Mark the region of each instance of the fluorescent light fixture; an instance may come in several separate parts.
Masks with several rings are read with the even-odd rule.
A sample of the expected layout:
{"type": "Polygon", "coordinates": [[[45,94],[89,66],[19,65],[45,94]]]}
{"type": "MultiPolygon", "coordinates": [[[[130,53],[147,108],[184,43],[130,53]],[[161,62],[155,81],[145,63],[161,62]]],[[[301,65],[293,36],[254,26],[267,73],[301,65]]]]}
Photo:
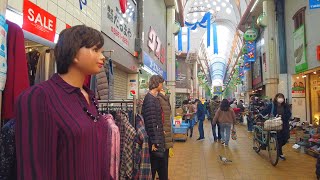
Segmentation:
{"type": "Polygon", "coordinates": [[[194,5],[198,5],[197,0],[195,3],[194,1],[194,5]]]}
{"type": "Polygon", "coordinates": [[[216,11],[220,11],[221,9],[220,5],[219,7],[218,5],[216,8],[216,11]]]}
{"type": "Polygon", "coordinates": [[[128,18],[128,22],[130,23],[131,22],[131,18],[128,18]]]}
{"type": "Polygon", "coordinates": [[[306,78],[308,76],[304,75],[303,74],[302,78],[306,78]]]}
{"type": "Polygon", "coordinates": [[[121,15],[124,17],[122,18],[126,18],[127,15],[125,14],[121,15]]]}
{"type": "Polygon", "coordinates": [[[226,7],[226,3],[224,2],[220,5],[222,5],[222,7],[226,7]]]}
{"type": "Polygon", "coordinates": [[[313,74],[317,74],[316,70],[315,72],[314,70],[313,74]]]}
{"type": "Polygon", "coordinates": [[[209,4],[207,4],[207,8],[211,8],[211,5],[209,4]]]}
{"type": "Polygon", "coordinates": [[[213,1],[212,5],[213,3],[213,5],[217,5],[217,2],[213,1]]]}
{"type": "Polygon", "coordinates": [[[255,0],[255,2],[250,11],[250,13],[253,11],[259,2],[261,0],[255,0]]]}
{"type": "Polygon", "coordinates": [[[201,0],[199,4],[202,5],[203,3],[201,0]]]}
{"type": "Polygon", "coordinates": [[[197,17],[198,15],[199,14],[195,12],[194,14],[193,12],[193,17],[197,17]]]}
{"type": "Polygon", "coordinates": [[[152,75],[157,75],[155,72],[148,67],[147,66],[143,66],[142,69],[148,73],[152,75]]]}

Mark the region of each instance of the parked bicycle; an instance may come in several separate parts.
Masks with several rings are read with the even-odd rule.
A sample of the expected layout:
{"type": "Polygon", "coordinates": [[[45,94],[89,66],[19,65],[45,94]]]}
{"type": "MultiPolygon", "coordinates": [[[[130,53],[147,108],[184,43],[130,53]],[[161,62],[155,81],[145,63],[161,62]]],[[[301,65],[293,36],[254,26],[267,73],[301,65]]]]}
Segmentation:
{"type": "Polygon", "coordinates": [[[261,114],[257,114],[255,118],[256,123],[257,124],[253,126],[253,148],[257,154],[258,152],[259,154],[260,150],[266,150],[268,151],[269,159],[272,165],[275,166],[277,165],[279,158],[279,154],[277,136],[277,131],[275,130],[265,130],[264,126],[264,122],[269,118],[267,117],[263,117],[261,114]]]}

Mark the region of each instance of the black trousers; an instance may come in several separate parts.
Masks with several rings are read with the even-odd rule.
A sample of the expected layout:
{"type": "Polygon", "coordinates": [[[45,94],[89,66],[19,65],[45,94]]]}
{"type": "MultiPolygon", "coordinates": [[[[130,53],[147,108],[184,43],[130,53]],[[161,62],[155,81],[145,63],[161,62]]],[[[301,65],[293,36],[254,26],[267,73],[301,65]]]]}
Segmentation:
{"type": "Polygon", "coordinates": [[[155,178],[156,173],[158,173],[159,179],[160,180],[168,180],[168,166],[169,150],[167,149],[165,153],[165,154],[164,158],[155,157],[151,152],[150,156],[151,164],[152,175],[152,179],[154,180],[155,178]]]}

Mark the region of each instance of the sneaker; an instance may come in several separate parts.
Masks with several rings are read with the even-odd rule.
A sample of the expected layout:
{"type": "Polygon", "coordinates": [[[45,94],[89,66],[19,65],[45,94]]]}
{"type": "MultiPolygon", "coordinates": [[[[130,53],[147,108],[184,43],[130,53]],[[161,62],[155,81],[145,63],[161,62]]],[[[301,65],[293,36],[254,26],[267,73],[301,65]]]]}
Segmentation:
{"type": "Polygon", "coordinates": [[[200,138],[200,136],[197,140],[197,141],[202,139],[200,138]]]}
{"type": "Polygon", "coordinates": [[[280,155],[279,158],[282,160],[286,160],[285,156],[284,155],[280,155]]]}
{"type": "Polygon", "coordinates": [[[225,142],[221,140],[221,144],[225,144],[225,142]]]}
{"type": "Polygon", "coordinates": [[[223,145],[226,147],[228,147],[228,144],[224,143],[223,145]]]}

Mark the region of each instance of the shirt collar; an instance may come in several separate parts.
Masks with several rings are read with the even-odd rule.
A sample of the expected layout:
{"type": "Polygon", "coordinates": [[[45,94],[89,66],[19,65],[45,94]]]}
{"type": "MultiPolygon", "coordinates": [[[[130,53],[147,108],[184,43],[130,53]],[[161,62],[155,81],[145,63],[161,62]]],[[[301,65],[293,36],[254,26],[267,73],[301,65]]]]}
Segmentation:
{"type": "MultiPolygon", "coordinates": [[[[81,92],[80,88],[76,87],[73,86],[64,81],[56,72],[51,78],[51,80],[59,86],[66,92],[69,94],[70,94],[74,92],[81,92]]],[[[84,86],[83,85],[83,89],[88,93],[90,97],[94,97],[94,95],[93,91],[91,91],[88,87],[84,86]]]]}

